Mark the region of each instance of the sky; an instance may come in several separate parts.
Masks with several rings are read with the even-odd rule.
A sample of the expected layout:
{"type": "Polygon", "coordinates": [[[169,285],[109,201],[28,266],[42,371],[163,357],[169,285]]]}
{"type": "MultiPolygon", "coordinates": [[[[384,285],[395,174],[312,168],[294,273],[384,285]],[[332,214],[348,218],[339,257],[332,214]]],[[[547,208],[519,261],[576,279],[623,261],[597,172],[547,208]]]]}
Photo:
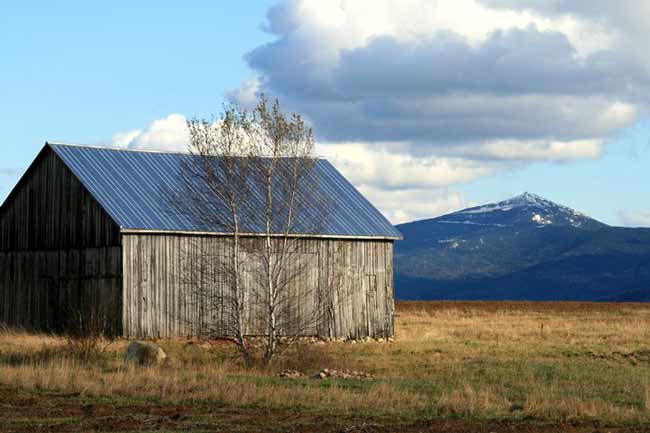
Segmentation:
{"type": "Polygon", "coordinates": [[[528,191],[576,209],[611,225],[650,226],[650,58],[648,54],[650,3],[644,0],[401,0],[305,0],[232,2],[143,0],[138,2],[25,1],[3,5],[0,23],[0,201],[4,199],[47,140],[138,149],[177,150],[187,146],[186,119],[218,114],[225,102],[250,107],[261,92],[279,99],[285,109],[301,113],[315,129],[318,155],[329,159],[394,223],[433,217],[470,206],[501,200],[528,191]]]}

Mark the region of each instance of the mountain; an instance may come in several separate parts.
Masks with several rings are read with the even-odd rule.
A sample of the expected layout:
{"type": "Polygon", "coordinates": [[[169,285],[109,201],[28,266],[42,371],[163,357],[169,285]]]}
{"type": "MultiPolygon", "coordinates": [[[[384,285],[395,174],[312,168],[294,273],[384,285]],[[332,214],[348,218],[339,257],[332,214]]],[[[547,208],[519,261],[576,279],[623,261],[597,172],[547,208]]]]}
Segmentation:
{"type": "MultiPolygon", "coordinates": [[[[441,217],[430,220],[443,224],[460,224],[480,226],[513,227],[541,227],[550,225],[559,226],[570,226],[594,231],[608,226],[568,207],[560,205],[534,194],[525,193],[510,199],[496,203],[466,209],[441,217]]],[[[420,225],[421,221],[417,223],[405,224],[402,226],[420,225]]]]}
{"type": "Polygon", "coordinates": [[[397,225],[405,239],[395,244],[395,262],[396,296],[400,299],[570,300],[624,300],[650,301],[650,229],[634,229],[609,226],[572,209],[533,194],[526,193],[501,202],[470,208],[435,218],[397,225]]]}

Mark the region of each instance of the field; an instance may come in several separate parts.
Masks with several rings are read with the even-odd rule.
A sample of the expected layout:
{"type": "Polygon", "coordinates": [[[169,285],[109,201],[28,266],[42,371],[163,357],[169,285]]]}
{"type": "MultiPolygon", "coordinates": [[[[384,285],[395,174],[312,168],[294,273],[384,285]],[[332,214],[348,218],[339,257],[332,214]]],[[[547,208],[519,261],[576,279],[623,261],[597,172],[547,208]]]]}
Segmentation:
{"type": "Polygon", "coordinates": [[[97,358],[86,362],[75,356],[65,338],[6,330],[0,334],[0,431],[231,431],[434,432],[621,432],[650,430],[650,304],[425,302],[397,304],[396,335],[394,342],[316,343],[300,345],[278,357],[270,371],[243,368],[229,342],[159,341],[170,357],[167,364],[155,367],[122,369],[121,357],[127,341],[112,342],[97,358]],[[372,378],[311,378],[323,368],[354,370],[370,374],[372,378]],[[278,373],[287,369],[301,371],[305,376],[297,378],[279,378],[278,373]]]}

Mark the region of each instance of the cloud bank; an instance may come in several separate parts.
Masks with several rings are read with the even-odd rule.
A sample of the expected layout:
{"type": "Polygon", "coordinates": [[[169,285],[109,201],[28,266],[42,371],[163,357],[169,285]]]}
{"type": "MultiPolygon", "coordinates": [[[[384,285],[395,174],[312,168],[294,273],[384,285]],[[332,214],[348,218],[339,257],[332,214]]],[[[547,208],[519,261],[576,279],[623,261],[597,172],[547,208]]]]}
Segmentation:
{"type": "MultiPolygon", "coordinates": [[[[261,92],[280,98],[283,106],[305,115],[315,128],[320,154],[327,157],[396,223],[451,211],[467,204],[459,190],[464,183],[538,161],[566,162],[599,158],[609,139],[647,113],[650,91],[650,61],[644,50],[650,35],[646,20],[650,13],[650,3],[627,0],[451,0],[344,0],[333,2],[314,0],[285,0],[269,10],[263,27],[274,39],[244,55],[254,74],[225,95],[230,100],[248,108],[261,92]]],[[[115,135],[112,142],[123,147],[169,149],[183,147],[186,140],[185,117],[174,113],[144,129],[115,135]]]]}

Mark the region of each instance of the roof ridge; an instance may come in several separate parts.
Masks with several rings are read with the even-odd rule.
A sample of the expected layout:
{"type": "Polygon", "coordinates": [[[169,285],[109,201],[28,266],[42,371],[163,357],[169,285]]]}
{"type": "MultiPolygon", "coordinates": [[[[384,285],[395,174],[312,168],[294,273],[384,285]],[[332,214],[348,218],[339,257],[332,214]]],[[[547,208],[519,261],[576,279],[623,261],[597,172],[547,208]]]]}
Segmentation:
{"type": "MultiPolygon", "coordinates": [[[[94,149],[121,152],[145,153],[174,155],[192,155],[192,153],[188,151],[170,151],[146,149],[131,149],[127,148],[103,145],[90,145],[86,144],[70,143],[51,141],[46,141],[46,146],[55,146],[70,147],[94,149]]],[[[319,160],[330,161],[325,157],[321,156],[317,156],[313,158],[319,160]]],[[[289,157],[280,157],[283,158],[291,158],[289,157]]]]}
{"type": "Polygon", "coordinates": [[[169,154],[190,155],[190,152],[177,150],[178,151],[170,151],[147,149],[131,149],[127,148],[103,145],[92,145],[86,144],[70,143],[51,141],[46,141],[46,145],[53,146],[60,146],[71,147],[84,148],[115,151],[120,152],[149,153],[162,154],[169,154]]]}

